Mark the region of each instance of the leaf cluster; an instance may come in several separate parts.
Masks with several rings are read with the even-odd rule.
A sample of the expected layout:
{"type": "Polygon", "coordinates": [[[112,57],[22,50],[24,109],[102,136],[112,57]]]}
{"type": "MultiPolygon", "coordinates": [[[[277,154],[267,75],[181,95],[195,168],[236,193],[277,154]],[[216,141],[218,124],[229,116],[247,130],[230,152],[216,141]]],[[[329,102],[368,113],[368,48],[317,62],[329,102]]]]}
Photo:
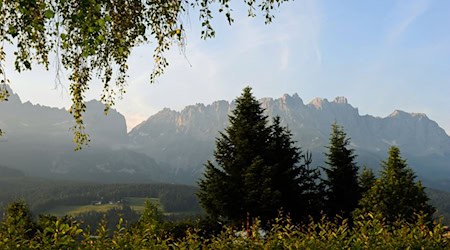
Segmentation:
{"type": "Polygon", "coordinates": [[[28,220],[28,213],[25,203],[9,204],[12,209],[8,210],[7,218],[1,222],[0,233],[0,249],[7,249],[446,249],[450,246],[446,231],[440,223],[427,223],[422,215],[416,215],[414,222],[399,221],[393,226],[375,214],[369,213],[362,213],[355,218],[354,225],[350,228],[346,220],[329,221],[324,217],[318,221],[311,221],[305,224],[296,224],[287,216],[279,215],[266,230],[261,229],[261,223],[257,220],[247,227],[233,227],[225,226],[219,234],[206,236],[200,232],[200,228],[192,224],[186,230],[183,236],[179,238],[174,238],[172,232],[176,227],[163,229],[156,214],[149,204],[147,215],[142,217],[137,226],[125,227],[123,220],[119,220],[115,229],[109,232],[104,223],[100,223],[97,230],[93,232],[80,229],[80,224],[69,217],[59,218],[48,216],[40,216],[37,222],[21,223],[28,220]]]}

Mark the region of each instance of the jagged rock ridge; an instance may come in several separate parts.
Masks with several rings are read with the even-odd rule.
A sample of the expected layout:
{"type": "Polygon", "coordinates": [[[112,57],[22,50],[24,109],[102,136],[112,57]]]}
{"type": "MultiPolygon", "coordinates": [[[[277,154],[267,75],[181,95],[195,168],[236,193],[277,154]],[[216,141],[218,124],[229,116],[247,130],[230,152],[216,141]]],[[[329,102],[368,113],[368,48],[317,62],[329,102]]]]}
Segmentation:
{"type": "MultiPolygon", "coordinates": [[[[297,94],[291,95],[286,94],[279,98],[263,98],[259,100],[269,116],[280,115],[283,124],[288,126],[293,133],[295,139],[303,149],[312,151],[316,164],[323,164],[323,155],[324,147],[328,142],[331,124],[335,121],[344,126],[361,163],[377,168],[381,159],[385,159],[388,148],[392,145],[400,146],[403,154],[420,175],[426,178],[431,178],[437,173],[450,173],[450,138],[442,128],[424,114],[412,113],[397,110],[387,117],[381,118],[368,115],[361,116],[356,108],[350,105],[345,97],[337,97],[331,102],[326,99],[316,98],[306,105],[297,94]],[[424,161],[431,158],[435,159],[425,165],[424,161]]],[[[199,104],[188,106],[180,112],[165,109],[154,115],[136,127],[129,133],[130,145],[132,149],[150,156],[160,162],[164,162],[182,169],[188,169],[194,173],[201,173],[205,162],[212,159],[215,139],[228,123],[228,115],[234,107],[234,102],[218,101],[209,105],[199,104]]]]}
{"type": "MultiPolygon", "coordinates": [[[[203,164],[212,159],[215,139],[228,123],[228,116],[235,106],[234,102],[218,101],[208,105],[200,104],[188,106],[179,112],[165,109],[150,117],[127,134],[124,116],[112,109],[107,117],[103,115],[103,105],[97,101],[88,102],[88,110],[85,116],[85,121],[92,140],[90,146],[79,152],[73,152],[72,133],[69,128],[73,125],[73,120],[66,110],[24,103],[20,100],[19,96],[10,91],[11,95],[8,102],[0,103],[0,126],[7,134],[0,139],[0,164],[13,169],[17,169],[28,175],[44,177],[110,182],[132,182],[160,181],[181,182],[194,184],[203,171],[203,164]]],[[[288,126],[301,148],[313,152],[313,165],[323,165],[324,156],[323,152],[328,142],[331,124],[335,121],[343,125],[357,152],[359,164],[377,168],[381,160],[385,158],[387,149],[392,145],[398,145],[410,164],[423,179],[436,186],[440,180],[450,176],[450,138],[438,124],[428,118],[425,114],[409,113],[397,110],[387,117],[382,118],[359,114],[358,109],[350,105],[346,97],[338,97],[331,101],[319,97],[306,104],[297,94],[291,95],[286,94],[279,98],[263,98],[259,100],[269,116],[280,116],[284,125],[288,126]]]]}

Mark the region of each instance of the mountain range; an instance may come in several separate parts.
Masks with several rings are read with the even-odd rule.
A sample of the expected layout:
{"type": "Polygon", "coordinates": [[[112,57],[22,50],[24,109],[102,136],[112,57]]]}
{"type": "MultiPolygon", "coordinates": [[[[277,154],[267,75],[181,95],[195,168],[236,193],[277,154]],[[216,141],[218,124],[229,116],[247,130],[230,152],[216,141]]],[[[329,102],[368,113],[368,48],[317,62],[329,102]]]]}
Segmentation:
{"type": "MultiPolygon", "coordinates": [[[[27,175],[51,178],[107,182],[177,182],[193,184],[202,175],[203,165],[207,160],[212,160],[216,137],[228,124],[228,116],[235,106],[235,102],[217,101],[207,105],[202,104],[190,105],[179,111],[164,109],[150,117],[127,133],[124,116],[112,109],[106,117],[103,113],[103,105],[97,101],[87,102],[87,112],[84,119],[91,138],[90,146],[80,151],[74,152],[70,127],[74,124],[67,110],[35,105],[28,102],[22,103],[18,95],[13,93],[7,102],[0,103],[0,126],[6,133],[0,140],[0,165],[23,171],[27,175]]],[[[323,166],[324,154],[333,122],[343,125],[347,134],[351,139],[351,146],[356,150],[358,164],[379,170],[381,160],[386,158],[388,148],[393,145],[399,146],[408,163],[416,172],[426,185],[450,191],[450,138],[442,128],[423,113],[409,113],[398,110],[383,118],[359,114],[358,109],[350,105],[345,97],[338,97],[332,101],[325,99],[317,98],[306,104],[297,94],[291,95],[286,94],[279,98],[263,98],[259,100],[269,117],[280,116],[282,124],[288,126],[301,150],[312,152],[314,166],[323,166]]]]}
{"type": "Polygon", "coordinates": [[[8,101],[0,104],[0,126],[5,133],[0,139],[0,165],[19,170],[31,176],[60,179],[103,182],[153,182],[158,181],[167,182],[169,177],[167,168],[162,164],[158,164],[151,158],[143,154],[127,150],[123,145],[128,144],[128,138],[125,120],[124,116],[112,109],[106,117],[103,111],[103,105],[97,101],[89,101],[84,119],[91,141],[90,145],[83,150],[75,152],[72,140],[73,134],[70,129],[74,124],[73,119],[67,110],[35,105],[28,102],[22,103],[18,95],[9,90],[11,95],[8,101]]]}

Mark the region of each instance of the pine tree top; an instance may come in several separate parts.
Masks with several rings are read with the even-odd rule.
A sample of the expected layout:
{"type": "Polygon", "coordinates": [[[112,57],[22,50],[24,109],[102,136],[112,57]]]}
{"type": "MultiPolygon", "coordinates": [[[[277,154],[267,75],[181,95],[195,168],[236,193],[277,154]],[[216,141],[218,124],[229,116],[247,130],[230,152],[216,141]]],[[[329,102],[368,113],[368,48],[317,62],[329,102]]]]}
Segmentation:
{"type": "Polygon", "coordinates": [[[407,178],[412,182],[416,177],[413,171],[408,166],[406,160],[401,157],[400,150],[397,146],[391,146],[388,152],[388,156],[387,160],[382,162],[383,169],[381,174],[381,178],[389,178],[393,179],[394,178],[403,179],[407,178]]]}

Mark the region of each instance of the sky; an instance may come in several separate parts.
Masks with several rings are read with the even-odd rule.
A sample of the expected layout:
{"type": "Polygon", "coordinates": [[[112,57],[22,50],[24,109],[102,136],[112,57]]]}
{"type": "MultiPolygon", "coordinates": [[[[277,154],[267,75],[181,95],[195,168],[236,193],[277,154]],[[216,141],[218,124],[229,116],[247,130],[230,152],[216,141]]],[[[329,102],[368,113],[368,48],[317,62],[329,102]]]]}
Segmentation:
{"type": "MultiPolygon", "coordinates": [[[[450,135],[450,0],[382,0],[370,1],[350,0],[344,1],[296,0],[285,3],[274,12],[275,18],[272,24],[266,26],[262,17],[248,18],[243,1],[232,1],[234,22],[230,27],[224,16],[216,14],[213,23],[217,36],[210,40],[200,40],[200,25],[194,11],[184,18],[187,40],[184,54],[175,46],[168,55],[170,66],[156,84],[149,84],[149,76],[153,67],[152,55],[153,45],[149,44],[135,49],[129,60],[129,74],[127,92],[122,100],[114,107],[126,117],[129,130],[166,106],[177,111],[188,105],[199,103],[208,104],[216,100],[232,100],[237,97],[245,86],[251,86],[256,97],[279,97],[286,93],[291,95],[297,92],[306,104],[317,96],[331,100],[338,96],[346,96],[351,105],[358,108],[361,115],[368,114],[381,117],[387,116],[395,110],[423,113],[435,121],[450,135]]],[[[13,89],[24,101],[54,107],[69,107],[70,97],[67,91],[70,82],[63,78],[63,87],[55,88],[55,74],[54,70],[46,71],[37,65],[31,72],[14,73],[12,59],[10,55],[6,63],[7,73],[13,89]]],[[[87,99],[98,99],[101,94],[101,82],[94,81],[87,95],[87,99]]]]}

